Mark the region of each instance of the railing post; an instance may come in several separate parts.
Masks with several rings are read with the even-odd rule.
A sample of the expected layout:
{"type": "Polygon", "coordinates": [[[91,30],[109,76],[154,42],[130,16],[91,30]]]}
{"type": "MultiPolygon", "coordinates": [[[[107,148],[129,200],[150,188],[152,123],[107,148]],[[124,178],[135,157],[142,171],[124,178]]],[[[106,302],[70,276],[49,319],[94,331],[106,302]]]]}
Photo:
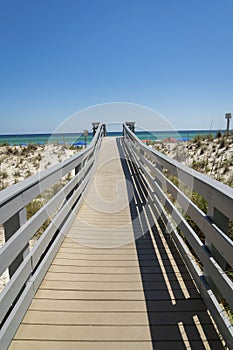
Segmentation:
{"type": "Polygon", "coordinates": [[[93,138],[97,130],[100,123],[101,122],[93,122],[92,124],[93,136],[93,138]]]}
{"type": "Polygon", "coordinates": [[[76,176],[79,172],[81,167],[81,163],[79,164],[75,167],[75,174],[76,176]]]}
{"type": "MultiPolygon", "coordinates": [[[[225,233],[227,233],[229,225],[229,219],[216,208],[215,208],[213,204],[209,202],[208,205],[208,210],[207,214],[208,216],[213,222],[215,224],[225,233]]],[[[216,261],[219,265],[225,272],[227,265],[227,264],[224,258],[221,254],[215,247],[212,243],[211,237],[207,234],[205,236],[205,244],[209,251],[211,255],[216,261]]],[[[215,282],[209,275],[204,266],[204,274],[207,281],[212,290],[221,298],[221,292],[215,282]]]]}
{"type": "Polygon", "coordinates": [[[106,124],[103,124],[103,135],[104,137],[107,136],[106,124]]]}
{"type": "MultiPolygon", "coordinates": [[[[6,241],[10,239],[14,234],[22,225],[26,223],[27,219],[26,211],[26,207],[23,208],[23,209],[14,215],[4,223],[5,239],[6,241]]],[[[28,243],[25,247],[15,259],[9,267],[9,273],[10,277],[14,274],[17,269],[24,259],[27,254],[28,256],[29,250],[29,245],[28,243]]]]}
{"type": "Polygon", "coordinates": [[[125,123],[134,134],[135,132],[135,122],[127,122],[125,123]]]}
{"type": "MultiPolygon", "coordinates": [[[[213,222],[215,224],[225,233],[228,234],[229,226],[229,219],[222,213],[216,208],[215,208],[213,204],[209,203],[208,204],[208,211],[207,215],[213,222]]],[[[227,270],[226,269],[227,264],[224,258],[214,246],[211,241],[211,237],[207,234],[205,238],[205,244],[213,257],[223,270],[227,270]]]]}

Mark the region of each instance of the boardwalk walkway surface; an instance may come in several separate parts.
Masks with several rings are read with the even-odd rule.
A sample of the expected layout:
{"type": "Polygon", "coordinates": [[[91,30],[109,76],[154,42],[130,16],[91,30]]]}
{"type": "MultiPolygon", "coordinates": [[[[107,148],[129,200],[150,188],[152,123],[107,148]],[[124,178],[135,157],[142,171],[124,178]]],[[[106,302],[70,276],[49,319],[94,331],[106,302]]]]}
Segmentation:
{"type": "Polygon", "coordinates": [[[132,163],[123,157],[122,139],[105,137],[102,143],[96,170],[78,214],[58,253],[45,277],[10,346],[9,350],[46,350],[50,349],[63,350],[124,349],[128,350],[171,349],[223,349],[222,345],[206,308],[181,258],[169,238],[163,236],[156,224],[151,208],[147,201],[147,191],[132,163]]]}

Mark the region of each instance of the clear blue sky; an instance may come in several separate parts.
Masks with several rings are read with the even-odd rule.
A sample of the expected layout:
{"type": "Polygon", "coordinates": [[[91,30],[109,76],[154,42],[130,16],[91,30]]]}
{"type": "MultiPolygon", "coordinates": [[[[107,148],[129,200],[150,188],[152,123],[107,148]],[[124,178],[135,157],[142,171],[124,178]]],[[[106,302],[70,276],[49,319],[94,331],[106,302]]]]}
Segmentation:
{"type": "MultiPolygon", "coordinates": [[[[226,124],[224,116],[225,112],[233,112],[233,0],[0,0],[0,133],[51,132],[66,118],[81,109],[92,105],[114,101],[132,102],[150,107],[162,114],[178,129],[209,129],[211,122],[214,129],[225,128],[226,124]]],[[[151,129],[157,129],[153,118],[149,122],[151,129]]],[[[108,122],[113,121],[110,115],[108,122]]]]}

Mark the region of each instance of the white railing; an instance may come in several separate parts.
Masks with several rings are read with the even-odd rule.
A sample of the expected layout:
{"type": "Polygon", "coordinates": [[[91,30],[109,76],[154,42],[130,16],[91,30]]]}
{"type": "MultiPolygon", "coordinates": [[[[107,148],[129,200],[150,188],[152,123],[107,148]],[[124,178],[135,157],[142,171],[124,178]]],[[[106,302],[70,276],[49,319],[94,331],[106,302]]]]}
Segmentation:
{"type": "Polygon", "coordinates": [[[194,170],[178,162],[147,146],[124,124],[123,128],[124,134],[124,142],[129,155],[138,168],[147,184],[149,192],[148,200],[164,233],[170,235],[196,283],[204,300],[214,319],[229,349],[233,349],[233,328],[220,302],[225,302],[233,310],[233,283],[227,272],[233,269],[233,243],[228,235],[230,223],[233,219],[233,189],[194,170]],[[198,194],[205,202],[208,208],[207,213],[203,212],[190,198],[192,193],[198,194]],[[191,222],[195,223],[204,238],[200,239],[191,222]]]}
{"type": "Polygon", "coordinates": [[[100,124],[92,141],[88,148],[78,153],[70,158],[31,177],[0,192],[0,225],[4,225],[5,238],[6,242],[0,249],[0,277],[8,268],[10,276],[10,279],[0,294],[0,350],[7,349],[28,307],[63,240],[81,202],[82,196],[88,184],[94,168],[95,160],[98,154],[102,138],[104,135],[104,127],[100,124]],[[49,189],[72,170],[75,170],[75,176],[43,206],[37,213],[27,220],[27,205],[46,190],[49,189]],[[29,251],[29,242],[45,222],[52,217],[50,223],[38,240],[33,248],[29,251]]]}

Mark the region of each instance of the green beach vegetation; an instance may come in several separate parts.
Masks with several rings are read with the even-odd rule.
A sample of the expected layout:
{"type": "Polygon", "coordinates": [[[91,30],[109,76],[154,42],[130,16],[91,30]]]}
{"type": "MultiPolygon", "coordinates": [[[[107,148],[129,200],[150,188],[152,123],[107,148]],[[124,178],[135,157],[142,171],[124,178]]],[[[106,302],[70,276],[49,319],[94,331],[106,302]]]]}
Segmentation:
{"type": "Polygon", "coordinates": [[[185,142],[177,142],[172,144],[161,142],[153,142],[152,147],[170,157],[183,163],[197,171],[202,173],[231,187],[233,187],[233,132],[230,133],[228,137],[220,132],[218,132],[216,138],[211,134],[203,137],[198,134],[193,140],[185,142]]]}
{"type": "Polygon", "coordinates": [[[23,180],[39,171],[49,167],[51,165],[61,161],[71,156],[81,149],[80,148],[66,145],[44,145],[30,144],[26,146],[11,146],[8,144],[4,144],[0,146],[0,161],[1,165],[0,174],[0,191],[11,185],[23,180]]]}

